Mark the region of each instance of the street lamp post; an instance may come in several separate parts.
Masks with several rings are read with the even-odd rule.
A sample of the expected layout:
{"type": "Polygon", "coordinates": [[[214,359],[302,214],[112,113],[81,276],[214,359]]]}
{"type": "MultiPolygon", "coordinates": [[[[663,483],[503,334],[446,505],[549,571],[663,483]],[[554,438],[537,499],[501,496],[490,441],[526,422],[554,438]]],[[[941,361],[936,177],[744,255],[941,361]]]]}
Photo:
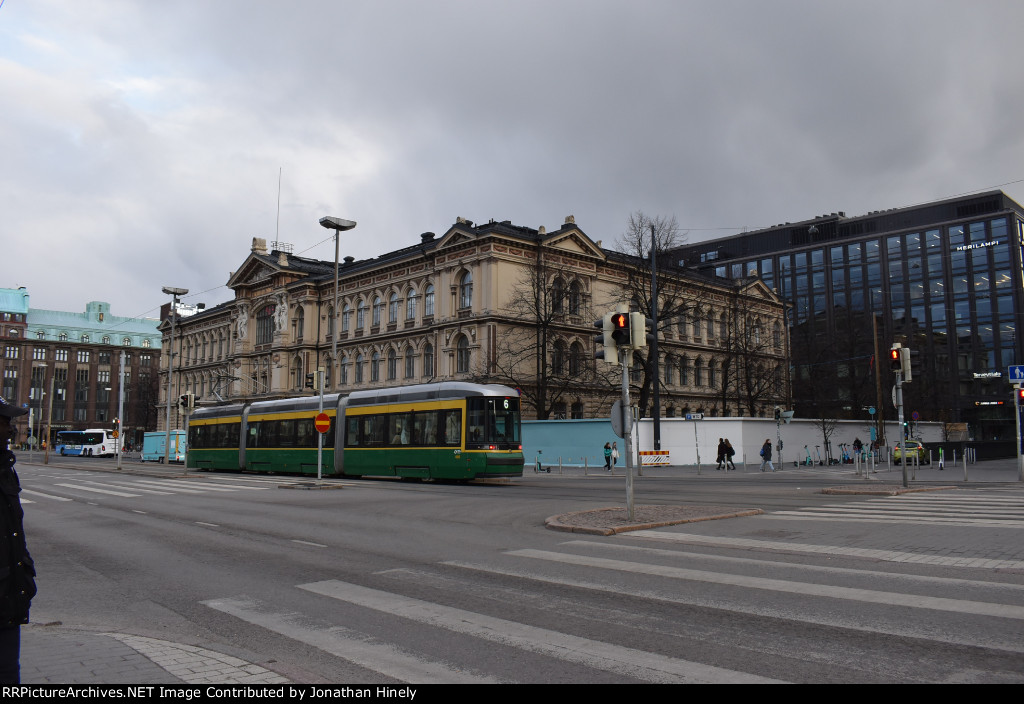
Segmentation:
{"type": "Polygon", "coordinates": [[[173,370],[174,353],[173,348],[175,323],[177,307],[180,301],[180,296],[188,295],[188,289],[171,287],[162,287],[162,293],[172,296],[172,303],[170,311],[171,325],[171,332],[169,348],[167,392],[166,403],[166,428],[164,464],[169,467],[169,453],[171,429],[171,405],[173,370]]]}
{"type": "Polygon", "coordinates": [[[339,286],[339,239],[340,232],[355,229],[357,222],[331,216],[325,216],[319,220],[320,225],[328,229],[334,229],[335,250],[334,265],[334,292],[333,315],[330,328],[332,339],[331,374],[332,384],[337,385],[337,377],[334,372],[337,356],[338,320],[339,286]]]}

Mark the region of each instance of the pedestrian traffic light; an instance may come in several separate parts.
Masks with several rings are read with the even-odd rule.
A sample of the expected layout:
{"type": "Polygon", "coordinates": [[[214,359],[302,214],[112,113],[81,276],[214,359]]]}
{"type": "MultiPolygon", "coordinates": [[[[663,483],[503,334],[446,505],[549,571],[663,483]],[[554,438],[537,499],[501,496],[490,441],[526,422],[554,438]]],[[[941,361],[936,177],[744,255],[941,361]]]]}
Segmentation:
{"type": "Polygon", "coordinates": [[[612,336],[617,346],[621,346],[630,347],[632,343],[630,322],[630,314],[619,312],[611,314],[612,336]]]}
{"type": "Polygon", "coordinates": [[[1019,405],[1024,405],[1024,388],[1018,386],[1015,390],[1016,398],[1019,405]]]}
{"type": "Polygon", "coordinates": [[[900,343],[894,343],[889,352],[890,367],[891,371],[896,372],[902,371],[902,363],[900,350],[902,346],[900,343]]]}
{"type": "Polygon", "coordinates": [[[600,320],[594,321],[594,327],[598,328],[602,330],[602,334],[594,336],[595,345],[601,345],[603,349],[596,350],[594,354],[594,359],[602,359],[608,363],[614,365],[619,363],[617,347],[613,334],[613,328],[612,321],[613,313],[608,313],[600,320]]]}

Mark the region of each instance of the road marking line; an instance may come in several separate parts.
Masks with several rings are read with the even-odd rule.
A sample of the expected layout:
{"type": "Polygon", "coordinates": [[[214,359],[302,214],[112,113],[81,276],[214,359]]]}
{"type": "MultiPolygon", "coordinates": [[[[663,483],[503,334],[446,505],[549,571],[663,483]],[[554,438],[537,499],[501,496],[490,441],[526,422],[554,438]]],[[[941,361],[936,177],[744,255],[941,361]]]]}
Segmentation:
{"type": "MultiPolygon", "coordinates": [[[[896,562],[908,562],[934,564],[950,566],[961,566],[962,558],[952,558],[936,555],[875,549],[820,545],[750,539],[700,535],[653,530],[622,533],[623,538],[649,538],[681,543],[698,544],[726,547],[776,550],[795,553],[813,553],[829,555],[847,555],[896,562]]],[[[1024,569],[1024,561],[993,559],[985,566],[995,568],[1024,569]]],[[[761,519],[768,518],[770,514],[757,517],[761,519]]],[[[788,516],[785,520],[795,520],[788,516]]]]}
{"type": "Polygon", "coordinates": [[[275,612],[248,598],[225,598],[200,602],[207,606],[302,643],[306,644],[370,670],[400,681],[427,684],[461,684],[498,683],[493,677],[468,673],[462,668],[457,669],[440,662],[426,660],[404,652],[392,645],[379,642],[367,635],[339,626],[305,622],[300,614],[292,612],[275,612]]]}
{"type": "Polygon", "coordinates": [[[195,524],[211,527],[220,527],[218,524],[208,523],[209,522],[196,521],[195,524]]]}
{"type": "Polygon", "coordinates": [[[87,482],[90,484],[102,486],[106,486],[115,487],[123,489],[131,489],[135,491],[141,491],[147,494],[167,495],[171,495],[170,492],[167,492],[143,488],[130,485],[115,483],[87,482]]]}
{"type": "Polygon", "coordinates": [[[778,579],[738,575],[576,555],[531,549],[506,551],[506,554],[568,564],[659,576],[690,581],[696,581],[787,593],[933,610],[1024,620],[1024,606],[916,595],[857,588],[825,585],[778,579]]]}
{"type": "Polygon", "coordinates": [[[292,539],[291,542],[293,542],[305,545],[323,548],[327,548],[327,545],[307,541],[296,539],[292,539]]]}
{"type": "Polygon", "coordinates": [[[1024,584],[1018,584],[912,574],[830,566],[813,565],[794,562],[687,552],[614,543],[601,543],[582,540],[571,540],[560,545],[618,552],[626,552],[706,561],[767,566],[774,568],[791,568],[796,570],[829,574],[845,574],[923,583],[947,585],[957,587],[1001,589],[1011,591],[1024,591],[1024,584]]]}
{"type": "Polygon", "coordinates": [[[773,679],[619,646],[407,597],[334,580],[298,585],[302,589],[367,608],[508,646],[515,647],[629,677],[653,682],[754,683],[779,682],[773,679]]]}
{"type": "MultiPolygon", "coordinates": [[[[22,488],[22,493],[25,493],[43,497],[59,501],[73,501],[70,498],[47,494],[42,492],[22,488]]],[[[24,500],[21,502],[25,503],[28,501],[24,500]]]]}
{"type": "Polygon", "coordinates": [[[80,490],[117,496],[137,498],[142,495],[94,488],[68,483],[60,483],[56,485],[80,490]]]}
{"type": "MultiPolygon", "coordinates": [[[[926,627],[918,629],[916,621],[897,626],[889,616],[876,617],[860,614],[847,618],[829,609],[820,614],[799,606],[789,610],[781,608],[779,604],[762,599],[743,602],[721,599],[712,594],[708,596],[647,591],[630,586],[627,590],[632,597],[688,606],[697,606],[744,616],[757,615],[773,619],[786,618],[792,621],[873,634],[881,634],[916,638],[928,641],[995,649],[1003,651],[1024,654],[1024,648],[1015,632],[1010,638],[995,642],[989,633],[979,640],[964,632],[948,633],[936,633],[926,627]]],[[[608,585],[583,580],[549,576],[522,570],[516,570],[465,562],[449,561],[442,564],[483,573],[605,593],[621,596],[624,588],[617,584],[608,585]]],[[[415,576],[417,585],[423,585],[433,575],[407,570],[394,569],[390,573],[407,572],[415,576]]],[[[757,649],[756,643],[751,649],[757,649]]]]}

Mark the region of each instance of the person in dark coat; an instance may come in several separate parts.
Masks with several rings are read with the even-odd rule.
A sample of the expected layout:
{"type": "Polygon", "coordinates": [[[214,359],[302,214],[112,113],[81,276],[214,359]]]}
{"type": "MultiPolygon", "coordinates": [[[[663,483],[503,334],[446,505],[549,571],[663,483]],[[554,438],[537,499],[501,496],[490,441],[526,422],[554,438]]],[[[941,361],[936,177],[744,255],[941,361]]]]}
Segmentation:
{"type": "Polygon", "coordinates": [[[14,467],[16,459],[8,446],[15,430],[11,420],[29,412],[9,404],[0,396],[0,512],[2,516],[0,520],[0,681],[4,684],[20,684],[20,625],[28,623],[30,603],[36,592],[34,565],[27,548],[23,525],[23,511],[19,500],[20,483],[14,467]]]}
{"type": "Polygon", "coordinates": [[[725,463],[727,468],[726,460],[727,454],[727,448],[723,438],[720,438],[717,448],[717,465],[716,470],[722,470],[725,463]]]}
{"type": "Polygon", "coordinates": [[[770,439],[767,439],[762,447],[760,454],[762,458],[762,462],[760,467],[760,471],[765,472],[765,471],[776,472],[772,460],[772,445],[770,439]]]}

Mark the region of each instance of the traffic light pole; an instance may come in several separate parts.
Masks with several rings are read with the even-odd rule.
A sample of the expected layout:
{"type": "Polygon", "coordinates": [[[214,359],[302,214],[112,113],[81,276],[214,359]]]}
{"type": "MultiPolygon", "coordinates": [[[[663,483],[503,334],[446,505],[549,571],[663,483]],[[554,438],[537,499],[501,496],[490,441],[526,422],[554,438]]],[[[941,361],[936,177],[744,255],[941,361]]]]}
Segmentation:
{"type": "MultiPolygon", "coordinates": [[[[627,420],[624,416],[622,425],[624,434],[626,477],[626,493],[627,515],[629,522],[634,520],[633,472],[632,431],[632,419],[627,420]]],[[[619,358],[622,370],[622,380],[621,387],[622,391],[621,410],[623,414],[632,413],[630,404],[629,391],[629,367],[628,360],[631,350],[619,347],[619,358]]]]}
{"type": "Polygon", "coordinates": [[[902,475],[902,484],[904,488],[908,487],[907,467],[908,463],[905,445],[904,420],[904,410],[902,389],[903,383],[903,376],[901,371],[896,371],[896,396],[900,437],[899,444],[901,457],[902,475]]]}
{"type": "Polygon", "coordinates": [[[1015,408],[1016,430],[1016,451],[1018,470],[1018,481],[1024,481],[1024,456],[1021,452],[1021,442],[1020,403],[1022,391],[1021,390],[1024,386],[1018,386],[1014,388],[1015,408]]]}

